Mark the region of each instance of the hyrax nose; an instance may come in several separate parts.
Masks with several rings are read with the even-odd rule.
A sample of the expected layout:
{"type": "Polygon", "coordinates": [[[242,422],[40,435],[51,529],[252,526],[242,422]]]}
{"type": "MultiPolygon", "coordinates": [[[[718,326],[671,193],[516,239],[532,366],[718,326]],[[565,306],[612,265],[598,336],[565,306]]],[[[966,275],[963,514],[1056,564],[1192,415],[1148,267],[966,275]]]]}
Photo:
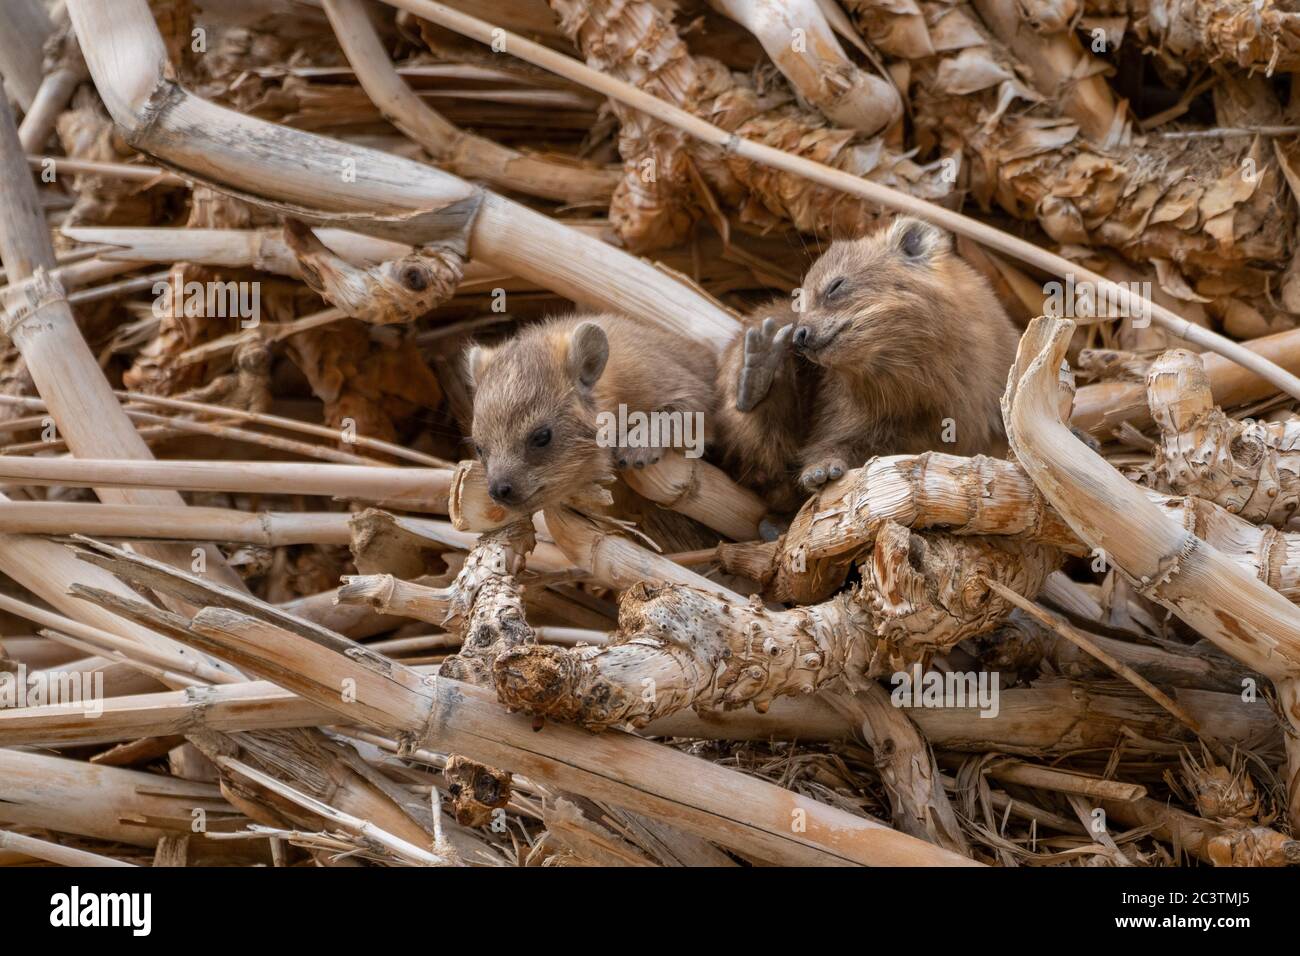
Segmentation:
{"type": "Polygon", "coordinates": [[[793,345],[797,348],[805,348],[809,342],[812,332],[810,326],[804,325],[800,325],[793,331],[792,338],[793,345]]]}
{"type": "Polygon", "coordinates": [[[490,482],[488,490],[490,497],[499,503],[504,504],[508,504],[513,500],[514,494],[514,489],[512,485],[508,480],[498,479],[490,482]]]}

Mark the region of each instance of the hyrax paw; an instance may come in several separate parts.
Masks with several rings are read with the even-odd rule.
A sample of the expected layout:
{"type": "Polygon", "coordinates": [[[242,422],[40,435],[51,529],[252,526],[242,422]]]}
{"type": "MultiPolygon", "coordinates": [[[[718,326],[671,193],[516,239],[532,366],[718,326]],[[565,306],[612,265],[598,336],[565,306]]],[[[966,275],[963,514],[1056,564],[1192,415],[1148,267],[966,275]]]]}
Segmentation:
{"type": "Polygon", "coordinates": [[[804,469],[799,478],[799,483],[804,490],[811,492],[816,491],[828,482],[836,480],[843,476],[848,469],[846,462],[838,457],[833,457],[818,461],[804,469]]]}
{"type": "Polygon", "coordinates": [[[767,318],[759,326],[748,329],[745,336],[743,363],[738,382],[736,404],[737,411],[749,412],[769,393],[777,369],[788,352],[793,323],[778,327],[775,319],[767,318]]]}
{"type": "Polygon", "coordinates": [[[618,469],[622,470],[635,468],[640,469],[658,462],[662,459],[664,449],[655,447],[620,447],[615,450],[614,460],[618,469]]]}

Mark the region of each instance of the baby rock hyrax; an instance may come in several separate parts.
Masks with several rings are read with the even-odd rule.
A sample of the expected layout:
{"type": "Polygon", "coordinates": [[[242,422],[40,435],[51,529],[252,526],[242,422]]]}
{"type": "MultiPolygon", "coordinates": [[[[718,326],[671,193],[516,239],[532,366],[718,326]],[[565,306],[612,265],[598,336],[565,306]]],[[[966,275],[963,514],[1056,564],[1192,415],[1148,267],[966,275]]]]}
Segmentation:
{"type": "Polygon", "coordinates": [[[711,426],[716,365],[707,348],[673,332],[614,314],[564,316],[531,326],[497,347],[471,346],[465,360],[473,392],[472,439],[487,476],[490,497],[499,503],[518,510],[535,511],[564,500],[619,468],[643,467],[662,458],[663,447],[647,447],[633,437],[623,444],[603,441],[597,418],[603,412],[623,420],[635,413],[676,412],[711,426]]]}
{"type": "Polygon", "coordinates": [[[867,238],[834,242],[812,266],[802,285],[802,311],[783,300],[757,311],[724,355],[717,412],[719,440],[732,474],[765,493],[775,510],[794,507],[804,495],[874,456],[940,450],[961,455],[1002,453],[1005,443],[999,403],[1019,337],[985,279],[955,254],[948,233],[916,218],[901,218],[867,238]]]}

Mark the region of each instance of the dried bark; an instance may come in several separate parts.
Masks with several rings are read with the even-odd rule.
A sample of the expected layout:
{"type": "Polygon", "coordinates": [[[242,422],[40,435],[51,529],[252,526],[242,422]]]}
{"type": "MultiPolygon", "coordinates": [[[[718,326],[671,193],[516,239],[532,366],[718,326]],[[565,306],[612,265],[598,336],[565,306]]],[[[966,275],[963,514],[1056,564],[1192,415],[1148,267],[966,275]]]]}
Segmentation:
{"type": "Polygon", "coordinates": [[[1300,436],[1300,423],[1293,419],[1280,422],[1237,421],[1228,417],[1213,402],[1210,383],[1201,359],[1193,353],[1181,350],[1166,352],[1152,364],[1147,376],[1147,391],[1152,416],[1160,430],[1161,442],[1157,449],[1152,475],[1158,488],[1211,501],[1252,522],[1284,527],[1300,505],[1300,458],[1296,457],[1300,436]]]}
{"type": "Polygon", "coordinates": [[[833,682],[851,689],[872,678],[904,669],[996,625],[1009,609],[983,582],[986,576],[1005,583],[1019,593],[1034,595],[1059,558],[1053,548],[990,537],[921,536],[891,522],[877,535],[872,555],[860,565],[863,583],[822,604],[771,612],[756,601],[743,605],[716,594],[692,588],[638,584],[625,593],[620,606],[618,635],[607,646],[567,649],[524,644],[497,657],[493,670],[498,692],[506,705],[599,730],[626,723],[638,727],[689,706],[705,712],[752,705],[762,713],[778,695],[810,694],[833,682]]]}

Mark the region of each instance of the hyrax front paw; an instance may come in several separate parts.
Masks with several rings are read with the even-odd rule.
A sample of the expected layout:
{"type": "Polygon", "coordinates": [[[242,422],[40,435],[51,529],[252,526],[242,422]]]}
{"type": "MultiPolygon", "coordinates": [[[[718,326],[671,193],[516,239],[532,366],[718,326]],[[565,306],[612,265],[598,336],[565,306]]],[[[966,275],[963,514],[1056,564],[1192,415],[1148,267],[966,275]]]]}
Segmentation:
{"type": "Polygon", "coordinates": [[[634,468],[638,470],[661,461],[664,449],[655,447],[620,447],[615,450],[614,460],[617,468],[621,470],[634,468]]]}
{"type": "Polygon", "coordinates": [[[815,462],[804,469],[800,475],[799,482],[804,490],[810,492],[816,491],[829,481],[834,481],[842,477],[849,468],[843,459],[836,457],[829,457],[815,462]]]}
{"type": "Polygon", "coordinates": [[[759,326],[748,329],[745,336],[743,362],[737,389],[736,407],[739,411],[748,412],[758,405],[770,390],[777,370],[788,353],[793,323],[778,327],[774,318],[766,318],[759,326]]]}

